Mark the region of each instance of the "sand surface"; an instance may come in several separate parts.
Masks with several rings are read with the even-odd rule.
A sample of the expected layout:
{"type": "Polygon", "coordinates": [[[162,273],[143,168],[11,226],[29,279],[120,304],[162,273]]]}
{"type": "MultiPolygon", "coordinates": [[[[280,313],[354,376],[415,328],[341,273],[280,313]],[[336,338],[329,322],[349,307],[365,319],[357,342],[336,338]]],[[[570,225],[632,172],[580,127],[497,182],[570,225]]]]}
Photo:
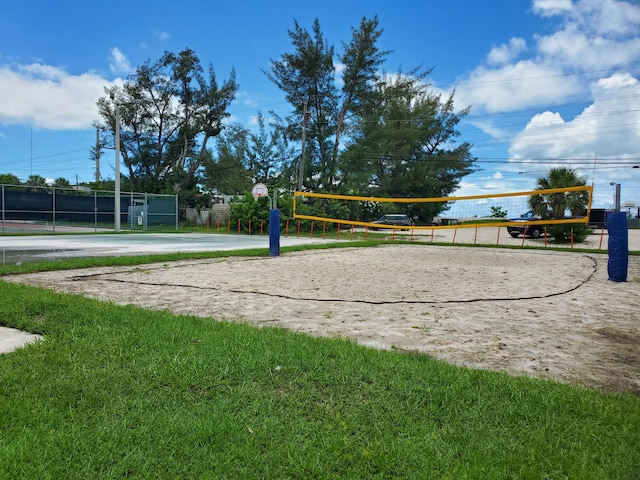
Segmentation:
{"type": "Polygon", "coordinates": [[[314,335],[350,338],[370,347],[419,352],[458,365],[550,379],[618,392],[640,392],[640,256],[629,257],[628,283],[608,281],[606,254],[416,245],[385,245],[372,248],[349,248],[304,251],[263,258],[230,258],[164,263],[133,267],[114,267],[52,272],[6,277],[8,281],[39,286],[120,304],[127,304],[262,326],[276,326],[314,335]]]}

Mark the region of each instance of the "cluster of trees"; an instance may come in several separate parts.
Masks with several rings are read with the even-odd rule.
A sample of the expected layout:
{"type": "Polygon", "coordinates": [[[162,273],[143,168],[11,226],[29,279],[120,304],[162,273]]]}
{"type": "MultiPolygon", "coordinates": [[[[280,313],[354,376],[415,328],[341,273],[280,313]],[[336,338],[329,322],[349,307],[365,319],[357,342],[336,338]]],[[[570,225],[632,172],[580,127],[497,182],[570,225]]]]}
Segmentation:
{"type": "Polygon", "coordinates": [[[53,183],[48,183],[46,179],[39,175],[30,175],[27,180],[23,183],[21,181],[16,175],[9,173],[0,173],[0,185],[22,185],[38,187],[46,187],[69,188],[71,187],[70,181],[62,177],[55,179],[53,183]]]}
{"type": "MultiPolygon", "coordinates": [[[[430,72],[418,68],[405,73],[386,74],[382,69],[389,52],[380,50],[377,43],[383,31],[375,18],[363,18],[340,53],[326,41],[317,19],[310,31],[295,23],[289,34],[293,50],[271,61],[271,69],[264,73],[284,94],[292,110],[284,118],[271,111],[267,116],[258,111],[257,130],[251,131],[240,125],[223,123],[239,88],[233,69],[226,80],[218,82],[212,66],[205,71],[194,51],[187,49],[177,54],[167,52],[158,61],[145,63],[121,86],[109,87],[98,101],[101,120],[96,125],[102,132],[101,146],[114,146],[116,115],[120,123],[120,149],[125,170],[122,180],[123,188],[160,193],[178,193],[187,203],[196,204],[203,193],[244,195],[256,181],[289,193],[300,188],[319,192],[398,197],[447,196],[459,186],[460,179],[475,169],[469,143],[457,143],[457,125],[469,110],[455,111],[453,96],[444,99],[428,90],[426,79],[430,72]]],[[[416,204],[407,213],[419,219],[429,219],[438,213],[436,205],[416,204]]],[[[94,149],[94,157],[100,155],[100,149],[94,149]]]]}
{"type": "MultiPolygon", "coordinates": [[[[139,66],[123,85],[108,87],[97,103],[101,120],[95,123],[101,134],[100,144],[91,151],[94,161],[100,157],[103,148],[115,148],[116,123],[120,126],[119,147],[124,168],[121,178],[122,190],[178,194],[182,203],[191,206],[208,205],[208,194],[244,195],[258,182],[284,193],[278,205],[290,205],[290,194],[295,190],[377,197],[447,197],[457,189],[461,179],[476,169],[469,142],[458,143],[458,124],[468,113],[468,108],[455,111],[453,94],[446,98],[429,91],[426,80],[431,71],[415,68],[407,72],[386,73],[383,68],[389,52],[380,50],[378,44],[382,31],[377,18],[363,18],[339,53],[326,40],[317,19],[309,31],[295,22],[289,33],[293,50],[271,61],[270,70],[262,72],[282,91],[291,108],[289,115],[257,112],[257,126],[254,132],[236,123],[225,123],[239,87],[234,70],[220,83],[211,65],[205,70],[195,52],[187,48],[177,54],[168,51],[158,60],[139,66]]],[[[393,203],[363,205],[356,211],[337,211],[346,207],[330,201],[322,200],[303,205],[308,214],[369,221],[398,207],[393,203]]],[[[447,207],[445,203],[411,204],[402,212],[425,224],[447,207]]],[[[544,219],[575,206],[566,202],[563,209],[551,199],[533,196],[531,208],[544,219]]],[[[574,171],[562,171],[538,180],[538,187],[580,185],[574,171]]],[[[113,189],[113,182],[100,181],[89,185],[95,189],[113,189]]],[[[0,176],[0,183],[19,184],[18,178],[8,174],[0,176]]],[[[44,179],[35,175],[26,184],[45,185],[44,179]]],[[[69,186],[65,179],[57,179],[56,186],[69,186]]],[[[584,209],[583,197],[574,201],[584,209]]]]}
{"type": "MultiPolygon", "coordinates": [[[[534,214],[542,219],[563,219],[567,213],[574,217],[584,216],[589,200],[589,195],[585,190],[577,192],[566,192],[532,195],[529,200],[529,204],[534,214]]],[[[544,190],[586,185],[586,180],[578,175],[574,169],[561,167],[551,169],[547,176],[539,177],[536,182],[536,190],[544,190]]],[[[558,242],[565,242],[572,241],[581,242],[588,236],[588,227],[584,224],[560,224],[548,226],[548,234],[558,242]]]]}

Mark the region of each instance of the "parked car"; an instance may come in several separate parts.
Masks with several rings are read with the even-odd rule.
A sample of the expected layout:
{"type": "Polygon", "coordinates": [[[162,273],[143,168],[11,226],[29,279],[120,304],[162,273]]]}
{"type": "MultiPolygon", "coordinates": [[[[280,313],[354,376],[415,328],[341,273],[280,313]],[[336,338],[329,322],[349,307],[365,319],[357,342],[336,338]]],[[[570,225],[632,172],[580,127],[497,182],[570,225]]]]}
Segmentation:
{"type": "MultiPolygon", "coordinates": [[[[514,238],[516,238],[520,235],[525,235],[526,230],[526,236],[530,238],[539,238],[544,232],[544,225],[524,225],[522,226],[507,226],[507,230],[510,235],[514,238]]],[[[521,218],[510,219],[511,222],[525,222],[530,221],[539,220],[540,218],[534,215],[533,212],[529,212],[522,214],[521,218]]]]}
{"type": "MultiPolygon", "coordinates": [[[[385,214],[377,220],[371,223],[382,225],[404,226],[408,227],[412,226],[410,218],[406,215],[402,214],[385,214]]],[[[377,230],[385,227],[372,227],[373,230],[377,230]]]]}

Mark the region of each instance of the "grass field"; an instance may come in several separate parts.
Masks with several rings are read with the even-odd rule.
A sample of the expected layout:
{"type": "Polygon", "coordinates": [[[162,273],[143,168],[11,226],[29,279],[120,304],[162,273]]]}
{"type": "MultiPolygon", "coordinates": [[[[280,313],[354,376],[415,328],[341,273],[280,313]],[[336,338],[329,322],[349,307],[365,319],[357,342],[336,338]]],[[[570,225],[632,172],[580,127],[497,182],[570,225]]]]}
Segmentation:
{"type": "Polygon", "coordinates": [[[314,338],[279,329],[254,327],[119,306],[0,281],[0,324],[45,334],[46,340],[0,357],[0,478],[402,478],[537,478],[634,479],[640,476],[640,397],[617,395],[544,381],[455,367],[419,355],[365,348],[345,340],[314,338]]]}

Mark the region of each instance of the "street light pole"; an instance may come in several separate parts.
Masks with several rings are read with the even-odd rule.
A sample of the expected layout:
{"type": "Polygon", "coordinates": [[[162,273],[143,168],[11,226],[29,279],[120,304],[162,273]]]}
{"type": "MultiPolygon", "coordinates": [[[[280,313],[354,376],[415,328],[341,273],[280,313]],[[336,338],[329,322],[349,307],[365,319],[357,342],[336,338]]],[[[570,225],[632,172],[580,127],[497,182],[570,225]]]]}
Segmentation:
{"type": "Polygon", "coordinates": [[[120,185],[120,124],[119,105],[115,98],[115,94],[111,91],[110,98],[114,101],[115,113],[115,169],[115,187],[114,210],[114,231],[119,233],[121,225],[120,185]]]}
{"type": "Polygon", "coordinates": [[[621,185],[620,183],[610,182],[610,185],[614,187],[614,209],[615,213],[620,211],[621,203],[621,185]]]}

